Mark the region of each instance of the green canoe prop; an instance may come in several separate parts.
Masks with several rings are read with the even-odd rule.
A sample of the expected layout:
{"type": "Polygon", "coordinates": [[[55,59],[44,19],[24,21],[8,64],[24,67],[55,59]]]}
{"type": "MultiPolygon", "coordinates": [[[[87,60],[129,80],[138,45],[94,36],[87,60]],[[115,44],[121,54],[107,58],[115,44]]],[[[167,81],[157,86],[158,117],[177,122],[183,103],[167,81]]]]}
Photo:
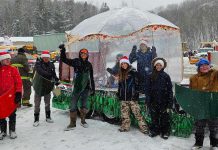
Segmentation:
{"type": "Polygon", "coordinates": [[[185,111],[198,120],[201,119],[211,119],[218,118],[218,92],[205,92],[191,89],[187,88],[181,86],[176,84],[175,87],[176,98],[178,102],[183,109],[185,111]]]}
{"type": "Polygon", "coordinates": [[[33,87],[37,95],[42,96],[48,95],[53,89],[54,87],[54,82],[51,80],[49,80],[43,77],[36,72],[35,73],[33,79],[33,87]]]}

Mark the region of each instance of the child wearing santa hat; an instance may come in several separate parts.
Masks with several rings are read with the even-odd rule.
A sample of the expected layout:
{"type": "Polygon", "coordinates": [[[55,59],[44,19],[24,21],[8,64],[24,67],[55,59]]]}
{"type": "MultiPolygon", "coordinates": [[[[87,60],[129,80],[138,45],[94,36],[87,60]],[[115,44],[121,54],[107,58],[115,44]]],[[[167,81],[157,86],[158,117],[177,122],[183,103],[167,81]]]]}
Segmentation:
{"type": "Polygon", "coordinates": [[[6,119],[8,116],[9,120],[9,135],[11,139],[15,139],[17,136],[15,131],[16,125],[16,111],[17,105],[21,102],[22,82],[19,72],[16,68],[10,65],[10,63],[11,55],[5,52],[0,52],[0,101],[0,123],[1,127],[0,140],[4,140],[3,139],[7,134],[7,123],[6,119]]]}
{"type": "Polygon", "coordinates": [[[135,117],[138,121],[139,127],[142,133],[146,134],[147,132],[147,125],[142,115],[141,116],[140,108],[138,103],[139,97],[139,86],[138,75],[137,71],[133,68],[131,66],[129,60],[126,56],[123,56],[120,60],[119,82],[118,91],[118,97],[121,102],[121,112],[122,124],[120,129],[118,130],[121,132],[125,132],[129,131],[131,122],[130,117],[130,110],[132,111],[135,117]]]}

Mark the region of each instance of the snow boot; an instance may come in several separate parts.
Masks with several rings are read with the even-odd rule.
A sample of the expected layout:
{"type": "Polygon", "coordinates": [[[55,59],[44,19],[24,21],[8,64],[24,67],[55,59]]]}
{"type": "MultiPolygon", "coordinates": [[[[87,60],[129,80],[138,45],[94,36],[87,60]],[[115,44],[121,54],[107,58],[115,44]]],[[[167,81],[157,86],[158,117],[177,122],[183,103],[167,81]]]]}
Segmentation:
{"type": "Polygon", "coordinates": [[[70,124],[63,130],[67,131],[72,130],[76,127],[77,113],[76,110],[75,112],[70,112],[70,124]]]}
{"type": "Polygon", "coordinates": [[[121,132],[128,132],[129,130],[130,129],[126,129],[120,128],[121,129],[117,129],[121,132]]]}
{"type": "Polygon", "coordinates": [[[1,121],[1,127],[0,140],[4,140],[3,139],[7,134],[7,123],[8,122],[4,121],[5,122],[1,121]]]}
{"type": "Polygon", "coordinates": [[[2,139],[6,136],[6,132],[1,132],[0,135],[0,140],[4,140],[2,139]]]}
{"type": "Polygon", "coordinates": [[[148,133],[148,136],[151,137],[156,137],[158,134],[159,136],[159,134],[150,130],[148,133]]]}
{"type": "Polygon", "coordinates": [[[81,123],[80,122],[81,126],[83,126],[84,128],[88,128],[88,125],[85,120],[86,114],[87,113],[86,109],[81,109],[80,111],[81,123]]]}
{"type": "Polygon", "coordinates": [[[50,111],[46,111],[46,122],[50,123],[54,123],[53,119],[52,121],[50,114],[52,113],[50,111]]]}
{"type": "Polygon", "coordinates": [[[10,131],[9,134],[10,138],[13,139],[17,138],[16,132],[14,131],[10,131]]]}
{"type": "Polygon", "coordinates": [[[36,127],[39,125],[39,114],[37,113],[38,114],[34,114],[34,121],[33,126],[36,127]]]}
{"type": "Polygon", "coordinates": [[[17,136],[15,132],[16,120],[16,115],[14,112],[11,116],[10,114],[9,121],[9,136],[12,140],[13,139],[17,138],[17,136]]]}
{"type": "Polygon", "coordinates": [[[162,138],[166,140],[169,138],[169,134],[168,133],[166,134],[162,133],[164,134],[161,134],[161,138],[162,138]]]}
{"type": "Polygon", "coordinates": [[[142,129],[139,130],[144,134],[148,134],[148,128],[145,124],[143,127],[142,125],[142,129]]]}
{"type": "Polygon", "coordinates": [[[194,145],[191,150],[203,150],[203,146],[194,145]]]}
{"type": "Polygon", "coordinates": [[[29,100],[26,100],[22,99],[22,106],[32,107],[32,104],[30,104],[29,100]]]}
{"type": "Polygon", "coordinates": [[[192,148],[192,150],[199,150],[203,149],[203,148],[204,134],[203,136],[202,132],[198,133],[195,133],[195,137],[196,141],[192,148]]]}

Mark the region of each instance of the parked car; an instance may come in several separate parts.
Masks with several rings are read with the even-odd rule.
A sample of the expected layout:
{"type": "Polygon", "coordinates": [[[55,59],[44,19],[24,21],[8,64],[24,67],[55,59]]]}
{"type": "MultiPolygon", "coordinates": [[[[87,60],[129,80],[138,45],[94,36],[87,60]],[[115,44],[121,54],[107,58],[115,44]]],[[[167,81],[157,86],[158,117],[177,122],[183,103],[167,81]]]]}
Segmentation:
{"type": "Polygon", "coordinates": [[[198,49],[198,51],[196,55],[194,56],[201,57],[207,57],[208,55],[209,50],[210,51],[214,51],[214,49],[209,47],[206,47],[198,49]]]}

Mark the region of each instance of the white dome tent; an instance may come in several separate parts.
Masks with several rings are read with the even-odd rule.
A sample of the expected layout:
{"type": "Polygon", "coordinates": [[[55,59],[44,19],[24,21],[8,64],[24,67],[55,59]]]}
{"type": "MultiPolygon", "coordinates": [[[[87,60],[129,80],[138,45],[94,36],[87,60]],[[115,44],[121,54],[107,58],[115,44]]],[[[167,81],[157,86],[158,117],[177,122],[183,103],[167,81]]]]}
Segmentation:
{"type": "Polygon", "coordinates": [[[148,46],[155,46],[157,50],[158,57],[163,57],[168,61],[168,66],[165,70],[171,75],[172,81],[176,82],[180,82],[182,79],[183,70],[182,63],[182,54],[181,45],[180,32],[179,28],[170,22],[163,18],[157,15],[147,12],[141,11],[137,9],[131,8],[122,8],[120,9],[116,9],[105,12],[92,17],[85,20],[79,24],[73,29],[71,31],[67,31],[67,48],[74,58],[78,56],[78,51],[82,48],[87,48],[90,52],[90,60],[93,64],[94,68],[94,75],[97,81],[98,79],[105,80],[106,74],[106,67],[113,65],[115,62],[115,57],[118,53],[122,53],[128,56],[131,51],[133,45],[137,45],[138,48],[141,40],[146,41],[148,46]]]}

